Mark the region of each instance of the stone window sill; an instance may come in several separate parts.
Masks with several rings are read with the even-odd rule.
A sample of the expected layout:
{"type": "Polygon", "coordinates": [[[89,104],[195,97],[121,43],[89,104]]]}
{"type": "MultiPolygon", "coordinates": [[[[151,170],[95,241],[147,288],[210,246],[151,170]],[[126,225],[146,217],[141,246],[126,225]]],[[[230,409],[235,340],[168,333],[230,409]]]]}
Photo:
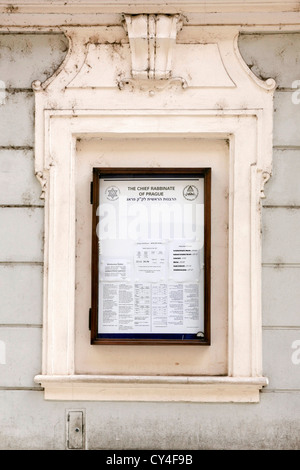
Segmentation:
{"type": "Polygon", "coordinates": [[[35,382],[40,384],[45,390],[45,399],[54,400],[78,400],[117,401],[192,402],[247,402],[255,403],[259,402],[259,390],[268,384],[268,380],[264,377],[192,376],[156,376],[100,375],[36,375],[35,382]]]}

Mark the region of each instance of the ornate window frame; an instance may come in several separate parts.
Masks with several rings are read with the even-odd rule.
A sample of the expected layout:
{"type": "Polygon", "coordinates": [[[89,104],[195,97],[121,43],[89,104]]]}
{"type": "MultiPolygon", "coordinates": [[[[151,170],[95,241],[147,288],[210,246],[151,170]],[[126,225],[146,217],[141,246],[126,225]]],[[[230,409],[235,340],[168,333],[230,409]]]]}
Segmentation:
{"type": "MultiPolygon", "coordinates": [[[[45,200],[45,237],[43,366],[41,375],[35,376],[35,381],[45,387],[45,399],[158,401],[259,402],[259,390],[268,383],[262,372],[261,317],[261,201],[264,185],[270,176],[272,164],[272,126],[274,81],[270,79],[264,82],[256,78],[243,62],[237,47],[238,30],[234,28],[208,27],[199,29],[199,40],[188,46],[192,54],[200,54],[204,46],[211,46],[211,54],[207,56],[215,73],[203,82],[203,76],[190,80],[184,76],[184,63],[181,70],[183,81],[159,80],[152,82],[134,77],[121,88],[115,80],[99,78],[99,83],[95,82],[99,68],[99,51],[105,52],[110,46],[100,46],[106,41],[104,27],[86,28],[75,27],[64,29],[71,42],[67,58],[55,75],[45,83],[34,82],[36,102],[36,174],[42,184],[42,196],[45,200]],[[200,376],[190,376],[108,375],[76,374],[75,353],[75,230],[75,175],[76,141],[80,138],[129,138],[136,135],[140,137],[159,136],[194,137],[203,139],[226,139],[229,143],[229,176],[228,371],[227,376],[200,376]],[[164,104],[171,98],[172,106],[164,104]]],[[[125,69],[121,78],[126,79],[130,73],[129,46],[125,41],[122,65],[125,69]]],[[[180,73],[180,65],[176,66],[180,51],[176,54],[176,45],[175,50],[174,66],[180,73]]]]}

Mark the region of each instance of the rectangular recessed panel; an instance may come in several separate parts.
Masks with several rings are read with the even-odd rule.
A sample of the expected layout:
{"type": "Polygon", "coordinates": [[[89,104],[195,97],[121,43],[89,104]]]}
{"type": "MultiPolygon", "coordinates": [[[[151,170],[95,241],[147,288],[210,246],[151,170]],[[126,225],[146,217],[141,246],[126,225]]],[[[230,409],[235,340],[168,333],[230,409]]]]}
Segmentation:
{"type": "Polygon", "coordinates": [[[83,411],[68,411],[68,424],[67,443],[68,449],[83,449],[83,411]]]}

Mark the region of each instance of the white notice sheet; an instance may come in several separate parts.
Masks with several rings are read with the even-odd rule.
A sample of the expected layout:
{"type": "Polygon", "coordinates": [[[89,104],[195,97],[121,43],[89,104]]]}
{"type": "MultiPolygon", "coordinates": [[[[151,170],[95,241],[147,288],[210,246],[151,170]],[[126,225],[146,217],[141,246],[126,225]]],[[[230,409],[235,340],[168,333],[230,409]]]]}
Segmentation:
{"type": "Polygon", "coordinates": [[[100,178],[99,207],[99,238],[101,250],[99,256],[99,334],[195,334],[204,329],[204,276],[203,272],[204,240],[204,188],[203,177],[172,179],[152,179],[100,178]]]}
{"type": "Polygon", "coordinates": [[[175,240],[175,241],[170,242],[169,247],[170,276],[172,280],[182,282],[189,281],[187,282],[199,281],[200,275],[201,264],[200,257],[201,253],[200,248],[200,243],[196,241],[175,240]]]}
{"type": "Polygon", "coordinates": [[[151,282],[164,281],[167,275],[167,269],[168,267],[167,262],[166,243],[162,241],[142,241],[136,243],[134,256],[135,270],[135,274],[136,280],[140,281],[151,282]]]}
{"type": "Polygon", "coordinates": [[[168,284],[146,283],[102,283],[100,289],[101,311],[104,313],[100,317],[100,333],[151,333],[155,334],[172,333],[194,334],[203,331],[203,324],[200,313],[201,311],[200,307],[202,299],[198,283],[172,283],[168,284]]]}
{"type": "Polygon", "coordinates": [[[131,276],[131,264],[129,260],[109,258],[101,257],[100,266],[100,281],[121,281],[128,280],[131,276]]]}

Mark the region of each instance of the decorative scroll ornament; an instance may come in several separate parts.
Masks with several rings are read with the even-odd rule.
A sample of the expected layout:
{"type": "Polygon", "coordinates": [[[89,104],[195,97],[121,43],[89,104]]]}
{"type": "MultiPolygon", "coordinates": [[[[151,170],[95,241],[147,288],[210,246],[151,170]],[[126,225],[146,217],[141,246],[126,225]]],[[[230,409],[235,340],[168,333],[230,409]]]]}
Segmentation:
{"type": "Polygon", "coordinates": [[[42,191],[40,197],[41,200],[43,200],[45,199],[45,195],[47,188],[47,181],[45,177],[43,172],[41,171],[36,171],[35,174],[41,185],[42,191]]]}
{"type": "Polygon", "coordinates": [[[148,84],[151,89],[161,90],[173,82],[179,82],[183,88],[187,87],[186,81],[180,77],[172,77],[172,58],[173,46],[175,45],[177,33],[182,27],[182,20],[180,15],[148,14],[142,14],[140,15],[124,15],[125,20],[124,25],[128,33],[131,54],[132,70],[131,69],[132,78],[121,79],[118,85],[121,90],[125,84],[134,84],[133,80],[141,80],[148,84]],[[158,86],[152,82],[163,81],[163,85],[158,86]]]}
{"type": "Polygon", "coordinates": [[[267,183],[271,176],[271,173],[267,171],[263,171],[261,177],[261,182],[260,197],[261,199],[265,199],[266,198],[264,190],[265,186],[266,182],[267,183]]]}

